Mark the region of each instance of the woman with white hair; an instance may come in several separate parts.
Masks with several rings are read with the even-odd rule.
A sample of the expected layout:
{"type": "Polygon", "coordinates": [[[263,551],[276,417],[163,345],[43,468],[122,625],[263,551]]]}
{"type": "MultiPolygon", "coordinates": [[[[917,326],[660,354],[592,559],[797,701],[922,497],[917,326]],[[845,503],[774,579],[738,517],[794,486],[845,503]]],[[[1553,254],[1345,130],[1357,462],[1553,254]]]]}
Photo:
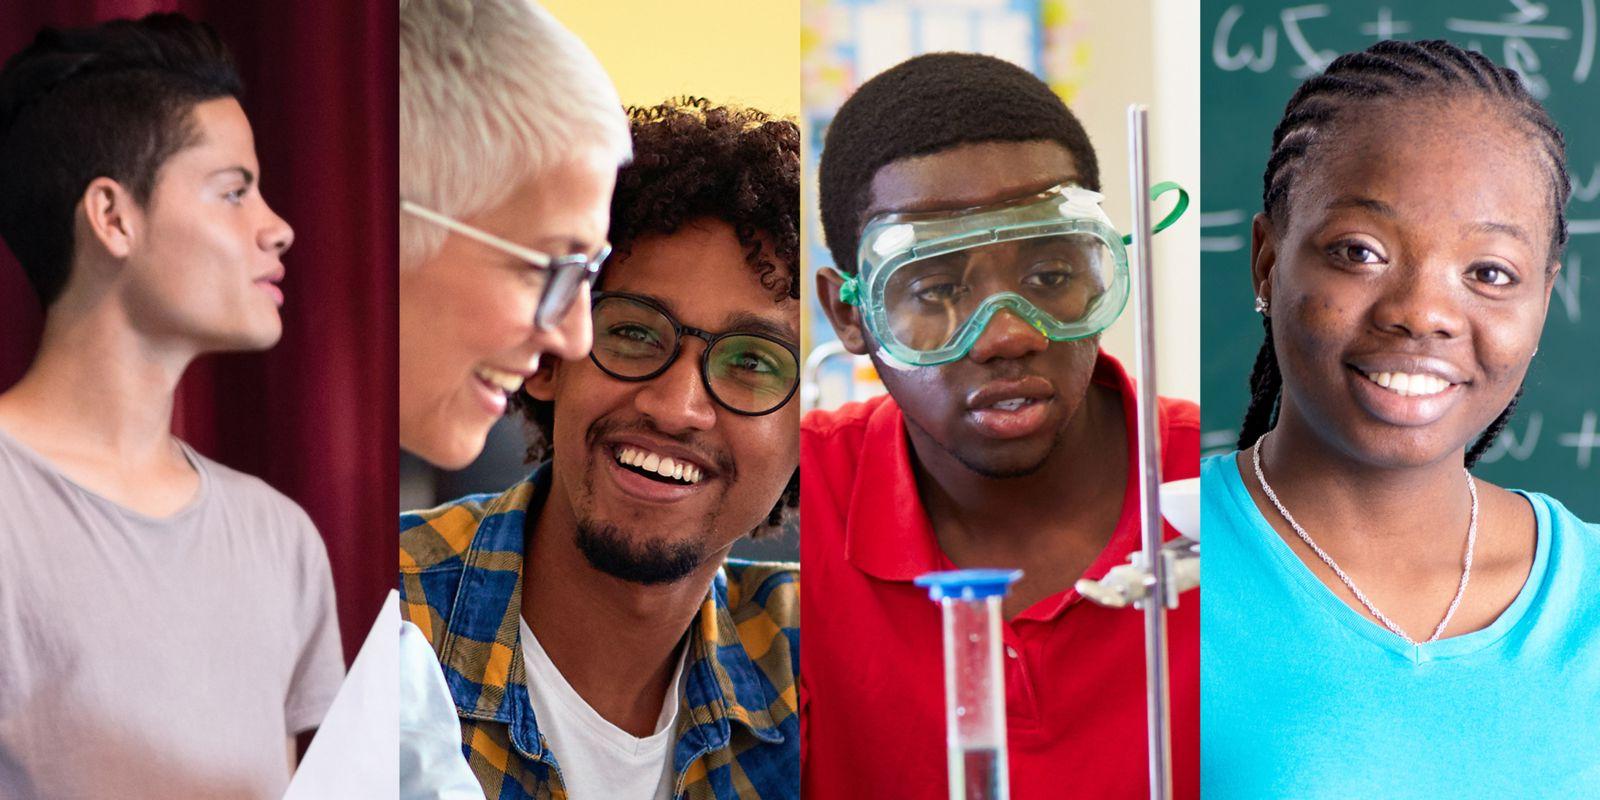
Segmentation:
{"type": "Polygon", "coordinates": [[[617,168],[631,155],[628,130],[616,90],[588,48],[542,9],[527,0],[401,0],[400,23],[401,258],[399,288],[399,426],[401,447],[437,466],[455,470],[478,456],[488,431],[546,352],[564,359],[582,358],[589,349],[588,286],[605,254],[608,210],[617,168]]]}
{"type": "MultiPolygon", "coordinates": [[[[586,46],[531,0],[400,0],[400,120],[399,437],[402,448],[443,469],[462,468],[480,453],[489,430],[546,352],[566,360],[584,357],[590,348],[589,287],[609,249],[605,242],[616,170],[631,154],[628,126],[615,87],[586,46]]],[[[438,661],[416,624],[401,625],[400,793],[403,798],[477,798],[483,793],[462,755],[459,721],[438,661]]]]}

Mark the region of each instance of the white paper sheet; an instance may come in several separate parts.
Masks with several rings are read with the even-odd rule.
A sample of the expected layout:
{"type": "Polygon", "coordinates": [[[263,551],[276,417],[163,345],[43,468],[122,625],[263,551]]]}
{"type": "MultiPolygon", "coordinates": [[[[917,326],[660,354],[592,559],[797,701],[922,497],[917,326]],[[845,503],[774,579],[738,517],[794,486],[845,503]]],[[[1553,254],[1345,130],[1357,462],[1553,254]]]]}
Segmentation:
{"type": "Polygon", "coordinates": [[[350,800],[354,798],[396,798],[399,794],[399,635],[401,623],[397,592],[391,591],[334,701],[285,794],[283,800],[350,800]]]}

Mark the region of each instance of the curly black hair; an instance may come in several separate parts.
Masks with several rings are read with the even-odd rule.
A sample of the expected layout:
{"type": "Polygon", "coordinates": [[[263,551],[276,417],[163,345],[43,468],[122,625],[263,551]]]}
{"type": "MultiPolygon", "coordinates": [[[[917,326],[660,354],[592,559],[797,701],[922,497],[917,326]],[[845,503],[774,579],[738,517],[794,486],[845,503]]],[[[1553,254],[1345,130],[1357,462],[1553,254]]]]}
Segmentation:
{"type": "Polygon", "coordinates": [[[840,109],[828,127],[819,166],[820,210],[825,239],[838,271],[855,274],[858,243],[873,179],[881,167],[905,158],[928,155],[969,143],[1055,141],[1071,154],[1082,186],[1098,192],[1100,184],[1097,155],[1083,126],[1062,101],[1043,81],[1021,67],[991,56],[949,52],[920,55],[884,71],[862,84],[840,109]]]}
{"type": "MultiPolygon", "coordinates": [[[[611,208],[609,239],[614,250],[597,288],[603,288],[606,274],[624,268],[633,244],[645,236],[673,234],[689,222],[710,218],[728,222],[745,251],[747,262],[776,302],[800,298],[800,130],[795,122],[749,108],[713,104],[704,98],[682,97],[649,107],[628,107],[634,154],[633,161],[619,171],[611,208]]],[[[532,464],[550,458],[553,405],[518,393],[514,403],[530,425],[527,460],[532,464]]],[[[764,525],[775,531],[799,504],[799,476],[797,468],[764,525]]]]}

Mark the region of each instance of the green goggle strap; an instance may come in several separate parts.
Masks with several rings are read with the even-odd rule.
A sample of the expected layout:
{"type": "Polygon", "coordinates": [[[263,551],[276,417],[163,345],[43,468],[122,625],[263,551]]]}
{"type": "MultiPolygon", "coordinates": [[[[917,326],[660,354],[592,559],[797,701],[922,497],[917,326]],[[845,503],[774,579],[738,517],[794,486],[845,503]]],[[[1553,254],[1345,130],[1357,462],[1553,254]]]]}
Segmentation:
{"type": "MultiPolygon", "coordinates": [[[[1168,181],[1151,186],[1150,197],[1151,202],[1158,200],[1162,195],[1172,191],[1178,191],[1178,198],[1172,210],[1152,227],[1152,234],[1159,233],[1174,224],[1186,211],[1190,203],[1188,193],[1176,182],[1168,181]]],[[[853,306],[860,306],[859,284],[858,275],[848,275],[839,290],[839,298],[841,302],[853,306]]],[[[1123,244],[1132,245],[1132,234],[1122,236],[1123,244]]]]}
{"type": "MultiPolygon", "coordinates": [[[[1152,227],[1152,234],[1159,233],[1177,221],[1187,209],[1189,204],[1189,197],[1186,191],[1178,184],[1172,181],[1167,181],[1156,184],[1150,188],[1150,201],[1153,202],[1159,199],[1161,195],[1174,190],[1178,192],[1178,198],[1172,210],[1152,227]]],[[[1127,234],[1122,237],[1124,245],[1131,245],[1133,240],[1132,234],[1127,234]]]]}

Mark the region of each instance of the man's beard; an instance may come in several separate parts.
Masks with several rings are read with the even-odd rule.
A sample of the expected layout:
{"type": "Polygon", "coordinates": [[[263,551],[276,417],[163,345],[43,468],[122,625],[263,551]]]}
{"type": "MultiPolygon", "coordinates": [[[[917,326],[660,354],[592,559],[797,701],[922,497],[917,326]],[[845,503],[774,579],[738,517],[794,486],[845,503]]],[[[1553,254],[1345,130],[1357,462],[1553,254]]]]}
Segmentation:
{"type": "Polygon", "coordinates": [[[614,523],[580,520],[577,526],[576,545],[593,568],[619,579],[644,585],[657,585],[675,582],[690,576],[703,562],[706,556],[698,542],[691,541],[667,543],[657,541],[635,542],[614,523]]]}

